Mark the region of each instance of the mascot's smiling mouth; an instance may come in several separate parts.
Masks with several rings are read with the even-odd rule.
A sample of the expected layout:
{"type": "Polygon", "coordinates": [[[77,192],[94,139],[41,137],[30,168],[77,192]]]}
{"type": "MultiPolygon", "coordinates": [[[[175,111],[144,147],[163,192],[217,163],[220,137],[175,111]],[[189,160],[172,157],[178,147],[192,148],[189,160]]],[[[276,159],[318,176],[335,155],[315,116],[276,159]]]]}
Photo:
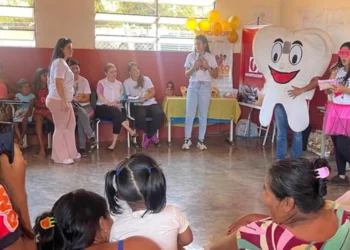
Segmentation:
{"type": "Polygon", "coordinates": [[[301,71],[299,70],[292,72],[281,72],[277,71],[270,66],[269,65],[270,72],[275,82],[281,84],[285,84],[289,82],[294,79],[299,72],[301,71]]]}

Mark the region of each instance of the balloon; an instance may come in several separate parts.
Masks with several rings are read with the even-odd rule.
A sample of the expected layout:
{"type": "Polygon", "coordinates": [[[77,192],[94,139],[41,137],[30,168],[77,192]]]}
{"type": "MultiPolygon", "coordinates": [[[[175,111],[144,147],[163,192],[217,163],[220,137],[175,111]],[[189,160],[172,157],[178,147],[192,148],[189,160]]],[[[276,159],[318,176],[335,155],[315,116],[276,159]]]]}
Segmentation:
{"type": "Polygon", "coordinates": [[[188,29],[193,31],[196,30],[197,26],[197,22],[195,18],[188,18],[186,22],[186,26],[188,29]]]}
{"type": "Polygon", "coordinates": [[[222,30],[222,27],[220,23],[218,22],[214,22],[212,23],[211,24],[210,31],[211,31],[213,35],[217,36],[221,34],[222,30]]]}
{"type": "Polygon", "coordinates": [[[229,33],[227,37],[227,39],[230,43],[234,43],[238,41],[238,35],[236,31],[237,30],[233,30],[230,32],[229,33]]]}
{"type": "Polygon", "coordinates": [[[208,20],[201,20],[198,25],[198,26],[201,32],[202,31],[209,31],[210,29],[210,24],[208,20]]]}
{"type": "Polygon", "coordinates": [[[239,28],[241,24],[241,23],[240,19],[236,16],[231,16],[228,21],[229,22],[232,29],[234,30],[239,28]]]}
{"type": "Polygon", "coordinates": [[[208,19],[210,23],[215,22],[219,22],[220,20],[220,12],[216,10],[213,10],[209,12],[208,15],[208,19]]]}
{"type": "Polygon", "coordinates": [[[227,31],[231,30],[231,28],[230,23],[226,20],[221,20],[220,23],[222,27],[222,31],[226,32],[227,31]]]}
{"type": "Polygon", "coordinates": [[[205,32],[200,30],[196,30],[194,31],[195,35],[205,35],[205,32]]]}

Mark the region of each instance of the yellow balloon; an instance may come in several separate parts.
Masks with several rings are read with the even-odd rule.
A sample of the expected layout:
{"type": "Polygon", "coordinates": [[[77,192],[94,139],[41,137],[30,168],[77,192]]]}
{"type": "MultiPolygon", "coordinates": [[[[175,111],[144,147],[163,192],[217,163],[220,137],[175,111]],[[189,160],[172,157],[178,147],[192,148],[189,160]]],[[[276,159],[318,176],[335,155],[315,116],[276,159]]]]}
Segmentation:
{"type": "Polygon", "coordinates": [[[214,36],[216,36],[220,35],[222,31],[222,27],[220,23],[218,22],[215,22],[211,23],[211,25],[210,30],[214,36]]]}
{"type": "Polygon", "coordinates": [[[232,29],[234,30],[239,28],[241,24],[241,22],[239,18],[240,17],[235,16],[231,16],[228,21],[229,22],[232,29]]]}
{"type": "Polygon", "coordinates": [[[229,33],[227,37],[227,39],[230,43],[234,43],[238,41],[238,35],[236,31],[237,30],[233,30],[230,32],[229,33]]]}
{"type": "Polygon", "coordinates": [[[209,31],[210,29],[210,24],[208,20],[201,20],[198,25],[198,26],[201,32],[202,31],[209,31]]]}
{"type": "Polygon", "coordinates": [[[186,26],[188,29],[193,31],[196,30],[197,26],[197,22],[195,18],[188,18],[186,22],[186,26]]]}
{"type": "Polygon", "coordinates": [[[210,23],[215,22],[219,22],[220,20],[220,12],[216,10],[213,10],[209,12],[208,15],[208,19],[210,23]]]}
{"type": "Polygon", "coordinates": [[[230,31],[231,29],[230,23],[226,20],[221,20],[220,23],[222,27],[222,31],[227,32],[225,31],[230,31]]]}

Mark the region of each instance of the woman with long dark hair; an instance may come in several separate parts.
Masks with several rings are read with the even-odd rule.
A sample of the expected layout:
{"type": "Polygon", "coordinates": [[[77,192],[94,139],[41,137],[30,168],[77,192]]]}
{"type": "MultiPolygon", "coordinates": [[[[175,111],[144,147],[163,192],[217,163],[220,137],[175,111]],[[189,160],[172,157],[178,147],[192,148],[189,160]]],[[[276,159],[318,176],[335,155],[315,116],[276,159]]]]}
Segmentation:
{"type": "Polygon", "coordinates": [[[146,250],[161,250],[156,244],[144,238],[139,237],[135,237],[112,243],[108,243],[113,222],[108,210],[107,204],[104,198],[95,193],[80,189],[66,194],[60,197],[55,203],[51,210],[42,214],[36,218],[34,229],[37,239],[38,249],[43,250],[78,250],[137,250],[141,249],[146,250]]]}
{"type": "Polygon", "coordinates": [[[159,147],[159,139],[156,134],[157,130],[159,129],[164,118],[164,113],[162,109],[155,99],[155,89],[153,84],[150,78],[141,74],[141,70],[137,63],[131,62],[128,66],[128,72],[131,77],[124,81],[124,85],[125,91],[127,96],[137,96],[144,100],[143,104],[137,105],[131,105],[131,115],[135,118],[135,122],[137,127],[144,131],[142,146],[143,148],[147,148],[150,143],[152,143],[159,147]],[[151,117],[153,121],[146,121],[146,117],[151,117]]]}
{"type": "Polygon", "coordinates": [[[55,163],[64,164],[73,164],[75,159],[79,159],[81,156],[77,151],[76,147],[75,134],[76,121],[72,105],[73,95],[74,91],[73,87],[74,81],[74,75],[67,63],[68,59],[72,56],[73,51],[71,39],[65,38],[60,38],[55,46],[51,60],[49,83],[49,93],[46,101],[46,105],[52,113],[55,129],[53,136],[52,156],[51,157],[55,163]]]}
{"type": "Polygon", "coordinates": [[[189,78],[189,84],[187,92],[186,107],[185,130],[185,140],[182,149],[188,150],[192,144],[191,137],[194,120],[198,109],[199,129],[199,133],[197,147],[201,150],[208,149],[204,143],[204,139],[207,125],[207,116],[209,108],[211,96],[211,80],[218,77],[218,66],[215,57],[210,52],[208,41],[206,37],[202,35],[200,35],[195,38],[195,52],[190,53],[187,57],[185,64],[185,76],[189,78]]]}
{"type": "Polygon", "coordinates": [[[338,53],[338,60],[335,66],[331,68],[331,74],[330,79],[336,79],[336,84],[334,84],[332,88],[326,92],[330,95],[330,102],[328,102],[324,122],[324,132],[327,134],[332,136],[332,140],[335,148],[337,168],[338,174],[330,181],[335,184],[342,184],[349,185],[349,180],[346,174],[346,164],[350,162],[350,42],[346,42],[341,47],[338,53]]]}
{"type": "Polygon", "coordinates": [[[36,133],[39,143],[39,150],[37,154],[34,154],[34,157],[45,157],[46,153],[45,152],[45,148],[43,140],[43,123],[45,118],[53,123],[52,115],[50,111],[46,106],[46,98],[48,94],[48,86],[47,82],[48,70],[45,68],[37,68],[34,80],[35,92],[36,99],[34,104],[35,108],[33,118],[35,122],[36,133]]]}

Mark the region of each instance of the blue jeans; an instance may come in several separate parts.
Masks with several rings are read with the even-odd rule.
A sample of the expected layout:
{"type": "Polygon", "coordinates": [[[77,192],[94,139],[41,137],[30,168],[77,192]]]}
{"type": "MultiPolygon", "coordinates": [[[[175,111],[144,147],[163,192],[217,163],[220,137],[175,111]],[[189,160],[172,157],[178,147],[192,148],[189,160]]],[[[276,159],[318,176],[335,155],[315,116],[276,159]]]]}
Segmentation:
{"type": "MultiPolygon", "coordinates": [[[[285,158],[286,158],[287,148],[287,136],[289,127],[286,112],[282,104],[278,104],[275,106],[274,113],[277,129],[277,160],[281,160],[285,158]]],[[[293,138],[291,152],[291,157],[301,157],[302,155],[302,149],[303,143],[302,136],[302,132],[293,132],[293,138]]]]}
{"type": "Polygon", "coordinates": [[[198,106],[199,133],[198,140],[204,140],[207,124],[207,119],[208,111],[210,103],[211,95],[211,86],[210,82],[190,82],[187,92],[186,107],[185,131],[185,138],[191,138],[193,123],[196,116],[197,108],[198,106]]]}

